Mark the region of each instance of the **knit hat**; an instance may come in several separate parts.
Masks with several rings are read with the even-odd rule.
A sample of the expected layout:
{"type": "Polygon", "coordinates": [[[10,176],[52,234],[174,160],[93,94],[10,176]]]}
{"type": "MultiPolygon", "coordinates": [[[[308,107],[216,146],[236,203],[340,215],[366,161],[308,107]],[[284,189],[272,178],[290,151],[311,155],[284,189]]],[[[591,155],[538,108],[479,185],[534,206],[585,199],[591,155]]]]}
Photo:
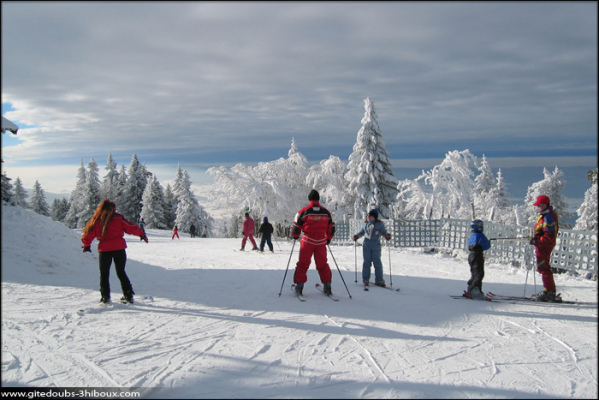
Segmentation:
{"type": "Polygon", "coordinates": [[[264,222],[268,222],[268,217],[265,216],[263,219],[264,222]]]}
{"type": "Polygon", "coordinates": [[[249,213],[246,212],[245,215],[246,217],[249,216],[249,213]]]}
{"type": "Polygon", "coordinates": [[[370,210],[368,215],[371,216],[375,217],[373,218],[378,218],[379,213],[378,212],[376,209],[371,209],[373,210],[370,210]]]}
{"type": "Polygon", "coordinates": [[[312,189],[308,196],[308,199],[311,201],[318,201],[320,197],[318,192],[316,190],[312,189]]]}

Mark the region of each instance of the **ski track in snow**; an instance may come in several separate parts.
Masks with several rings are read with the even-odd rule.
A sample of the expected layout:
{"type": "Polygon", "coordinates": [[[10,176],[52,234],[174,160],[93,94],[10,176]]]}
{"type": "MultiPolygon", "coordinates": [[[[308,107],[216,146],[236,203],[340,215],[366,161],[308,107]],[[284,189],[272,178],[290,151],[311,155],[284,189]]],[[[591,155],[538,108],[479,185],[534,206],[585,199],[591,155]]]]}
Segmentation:
{"type": "MultiPolygon", "coordinates": [[[[313,264],[308,272],[305,303],[298,302],[290,292],[278,296],[292,244],[282,241],[276,253],[236,252],[241,239],[170,239],[169,232],[149,230],[150,244],[129,239],[127,271],[137,292],[134,306],[116,302],[106,308],[98,305],[97,249],[82,255],[77,235],[60,224],[45,227],[46,235],[58,239],[52,244],[41,241],[33,246],[23,238],[36,229],[41,217],[22,211],[17,225],[3,226],[2,255],[2,383],[44,387],[147,387],[150,397],[173,398],[597,398],[597,283],[555,275],[562,292],[593,304],[572,306],[452,300],[448,295],[461,292],[470,272],[466,260],[439,254],[424,254],[418,251],[392,249],[395,282],[401,283],[401,294],[386,290],[363,291],[360,285],[348,285],[352,298],[344,295],[333,303],[312,286],[319,281],[313,264]],[[141,300],[150,294],[155,301],[141,300]]],[[[485,285],[498,294],[522,293],[525,272],[487,263],[485,285]]],[[[354,246],[331,246],[346,283],[354,281],[354,246]]],[[[334,266],[333,292],[341,294],[345,288],[334,266]]],[[[121,297],[114,270],[110,273],[113,299],[121,297]]],[[[285,284],[289,285],[298,253],[296,248],[285,284]]]]}

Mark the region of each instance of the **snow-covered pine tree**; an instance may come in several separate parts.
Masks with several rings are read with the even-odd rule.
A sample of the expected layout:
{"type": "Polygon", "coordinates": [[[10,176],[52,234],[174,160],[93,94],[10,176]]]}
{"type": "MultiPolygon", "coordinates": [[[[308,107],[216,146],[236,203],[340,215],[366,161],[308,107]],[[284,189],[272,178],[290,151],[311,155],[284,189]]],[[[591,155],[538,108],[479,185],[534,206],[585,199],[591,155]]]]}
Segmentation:
{"type": "Polygon", "coordinates": [[[109,199],[113,202],[116,198],[115,194],[117,193],[117,185],[119,173],[117,170],[117,163],[113,160],[111,152],[109,153],[105,169],[107,172],[102,181],[101,186],[100,194],[101,199],[109,199]]]}
{"type": "Polygon", "coordinates": [[[140,215],[142,207],[142,198],[147,182],[146,183],[145,171],[135,154],[133,154],[131,162],[128,171],[127,181],[121,198],[120,213],[128,220],[136,224],[140,219],[140,215]]]}
{"type": "Polygon", "coordinates": [[[165,222],[164,199],[164,192],[155,175],[152,175],[149,179],[142,197],[142,208],[140,216],[144,221],[147,229],[164,229],[168,227],[165,222]]]}
{"type": "Polygon", "coordinates": [[[202,221],[203,225],[207,225],[206,219],[202,220],[202,212],[204,212],[200,206],[191,189],[191,182],[187,172],[185,169],[179,182],[178,191],[179,189],[178,198],[178,202],[176,214],[175,225],[177,225],[179,232],[185,232],[189,234],[191,223],[198,221],[202,221]]]}
{"type": "Polygon", "coordinates": [[[474,183],[473,179],[476,166],[476,159],[467,148],[466,150],[462,151],[455,150],[447,153],[443,162],[427,172],[423,172],[415,181],[424,180],[425,184],[432,186],[432,192],[427,206],[429,215],[424,217],[428,219],[450,218],[463,219],[471,219],[472,215],[471,204],[471,197],[474,190],[474,183]]]}
{"type": "Polygon", "coordinates": [[[355,217],[360,219],[365,217],[369,209],[374,208],[378,209],[382,218],[389,218],[390,209],[397,195],[397,181],[393,173],[388,153],[386,149],[378,123],[374,105],[369,98],[365,98],[365,114],[361,121],[362,126],[357,135],[357,140],[353,148],[353,153],[349,156],[348,171],[345,176],[349,186],[345,202],[349,203],[353,202],[354,212],[355,217]]]}
{"type": "Polygon", "coordinates": [[[423,190],[418,181],[406,179],[398,183],[398,193],[393,214],[396,219],[405,219],[412,220],[427,219],[430,214],[430,197],[423,190]]]}
{"type": "Polygon", "coordinates": [[[578,230],[592,231],[597,232],[598,228],[598,193],[597,168],[593,171],[589,171],[589,179],[591,182],[591,186],[585,193],[583,202],[577,211],[578,218],[573,229],[578,230]]]}
{"type": "Polygon", "coordinates": [[[321,189],[319,191],[321,202],[333,215],[335,219],[341,221],[343,217],[349,214],[353,214],[353,204],[349,205],[344,203],[344,196],[346,189],[347,183],[344,176],[347,171],[346,165],[339,157],[331,155],[327,160],[323,160],[319,163],[310,167],[306,181],[308,187],[321,189]]]}
{"type": "Polygon", "coordinates": [[[29,196],[22,183],[19,177],[18,176],[15,180],[14,185],[14,198],[15,204],[23,208],[28,208],[29,205],[27,199],[29,196]]]}
{"type": "Polygon", "coordinates": [[[92,217],[101,201],[100,190],[101,185],[98,173],[99,169],[93,157],[88,164],[87,177],[83,193],[81,194],[82,198],[79,204],[81,207],[77,216],[78,217],[77,228],[84,228],[85,226],[92,217]]]}
{"type": "Polygon", "coordinates": [[[1,194],[2,202],[9,205],[15,205],[13,189],[13,186],[11,182],[11,178],[8,177],[4,171],[1,176],[1,194]]]}
{"type": "Polygon", "coordinates": [[[497,175],[496,185],[493,191],[493,218],[488,219],[509,225],[516,225],[516,219],[510,199],[510,195],[506,187],[501,170],[499,168],[497,175]]]}
{"type": "Polygon", "coordinates": [[[40,183],[36,180],[34,186],[32,195],[31,200],[29,204],[29,209],[41,215],[48,216],[50,215],[49,206],[47,202],[46,202],[44,190],[42,188],[40,183]]]}
{"type": "Polygon", "coordinates": [[[83,208],[82,201],[84,201],[83,196],[85,192],[86,185],[87,179],[87,174],[85,167],[83,163],[83,159],[80,159],[80,166],[78,170],[77,176],[77,180],[75,188],[71,193],[70,200],[69,199],[70,206],[66,216],[63,222],[66,226],[72,229],[76,228],[78,224],[78,216],[80,212],[83,208]]]}
{"type": "Polygon", "coordinates": [[[54,199],[50,208],[50,216],[53,221],[63,222],[69,209],[69,204],[66,198],[63,197],[62,199],[54,199]]]}
{"type": "Polygon", "coordinates": [[[551,201],[551,205],[558,216],[559,220],[560,228],[570,229],[571,225],[564,221],[573,217],[574,215],[567,211],[567,205],[564,200],[562,192],[566,182],[563,178],[563,172],[556,166],[552,174],[545,168],[543,169],[544,179],[534,183],[528,188],[524,201],[527,213],[528,224],[533,225],[537,221],[539,213],[537,208],[533,205],[539,195],[544,195],[549,197],[551,201]]]}
{"type": "Polygon", "coordinates": [[[118,173],[115,192],[113,194],[114,198],[109,199],[116,204],[118,210],[123,201],[124,192],[125,192],[127,184],[127,173],[125,165],[121,165],[121,167],[118,173]]]}
{"type": "Polygon", "coordinates": [[[167,228],[167,229],[171,229],[175,226],[176,212],[177,202],[175,194],[173,192],[171,187],[168,182],[164,192],[164,202],[163,206],[164,212],[164,222],[167,228]]]}
{"type": "Polygon", "coordinates": [[[475,218],[485,220],[491,220],[491,215],[489,214],[494,212],[495,200],[495,193],[496,183],[491,169],[484,153],[478,168],[479,173],[474,180],[474,190],[472,197],[475,209],[475,218]]]}

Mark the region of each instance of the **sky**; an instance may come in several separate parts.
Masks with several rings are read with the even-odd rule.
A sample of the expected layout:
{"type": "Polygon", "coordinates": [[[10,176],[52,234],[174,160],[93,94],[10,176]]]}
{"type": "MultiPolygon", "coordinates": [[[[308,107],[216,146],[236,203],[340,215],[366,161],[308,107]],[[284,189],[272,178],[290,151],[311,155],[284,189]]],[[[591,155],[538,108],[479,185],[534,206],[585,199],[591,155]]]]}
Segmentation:
{"type": "MultiPolygon", "coordinates": [[[[306,302],[299,302],[291,290],[292,273],[299,256],[291,241],[276,238],[273,253],[237,252],[241,239],[191,238],[186,233],[173,240],[169,231],[148,229],[148,244],[128,234],[126,271],[135,291],[135,305],[120,305],[120,285],[113,268],[110,277],[112,306],[99,306],[97,241],[92,242],[91,253],[82,253],[79,232],[28,210],[2,205],[2,389],[69,388],[111,391],[137,389],[145,398],[174,399],[278,399],[283,398],[358,399],[596,399],[598,394],[597,331],[597,281],[560,273],[554,277],[562,297],[578,304],[484,301],[448,297],[462,294],[470,274],[465,251],[426,253],[418,248],[383,249],[384,276],[391,290],[373,287],[366,293],[355,278],[362,261],[361,246],[356,248],[330,243],[328,260],[333,272],[332,289],[337,301],[331,301],[315,288],[319,277],[312,263],[303,292],[306,302]]],[[[487,256],[483,290],[506,295],[526,296],[541,290],[539,274],[497,263],[487,256]]]]}
{"type": "Polygon", "coordinates": [[[597,167],[597,2],[42,2],[2,1],[2,115],[21,127],[17,135],[2,134],[2,169],[12,178],[20,177],[27,189],[38,179],[45,192],[71,194],[81,160],[87,165],[92,156],[102,169],[110,153],[118,164],[128,166],[134,153],[163,184],[174,179],[177,165],[188,171],[194,185],[212,184],[212,177],[204,172],[211,166],[262,163],[286,157],[292,142],[314,164],[334,154],[347,162],[360,128],[367,96],[374,103],[381,131],[398,179],[412,179],[441,162],[449,151],[469,149],[476,157],[486,156],[495,173],[501,167],[506,180],[520,196],[530,184],[543,179],[542,168],[573,168],[576,176],[566,175],[575,191],[566,194],[581,201],[588,186],[586,171],[597,167]],[[525,182],[520,172],[507,168],[529,168],[525,182]]]}

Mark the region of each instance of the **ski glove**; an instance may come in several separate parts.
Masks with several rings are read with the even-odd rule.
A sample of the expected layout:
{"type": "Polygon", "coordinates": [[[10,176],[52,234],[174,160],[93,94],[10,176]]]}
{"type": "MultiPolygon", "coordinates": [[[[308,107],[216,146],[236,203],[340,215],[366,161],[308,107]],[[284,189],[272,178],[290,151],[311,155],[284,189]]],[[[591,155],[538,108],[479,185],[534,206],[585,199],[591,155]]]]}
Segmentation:
{"type": "Polygon", "coordinates": [[[536,237],[534,237],[530,240],[530,244],[536,246],[540,244],[540,240],[539,238],[535,236],[536,237]]]}
{"type": "Polygon", "coordinates": [[[388,232],[385,236],[385,238],[388,242],[391,238],[391,236],[388,232]]]}
{"type": "Polygon", "coordinates": [[[355,235],[351,238],[355,241],[359,239],[359,236],[357,235],[355,235]]]}
{"type": "Polygon", "coordinates": [[[332,239],[327,239],[327,245],[330,244],[331,240],[332,239]]]}
{"type": "Polygon", "coordinates": [[[145,234],[141,236],[142,239],[147,243],[148,243],[148,239],[146,235],[145,234]]]}
{"type": "Polygon", "coordinates": [[[83,252],[90,252],[91,254],[91,250],[90,246],[86,246],[88,247],[83,247],[83,252]]]}

